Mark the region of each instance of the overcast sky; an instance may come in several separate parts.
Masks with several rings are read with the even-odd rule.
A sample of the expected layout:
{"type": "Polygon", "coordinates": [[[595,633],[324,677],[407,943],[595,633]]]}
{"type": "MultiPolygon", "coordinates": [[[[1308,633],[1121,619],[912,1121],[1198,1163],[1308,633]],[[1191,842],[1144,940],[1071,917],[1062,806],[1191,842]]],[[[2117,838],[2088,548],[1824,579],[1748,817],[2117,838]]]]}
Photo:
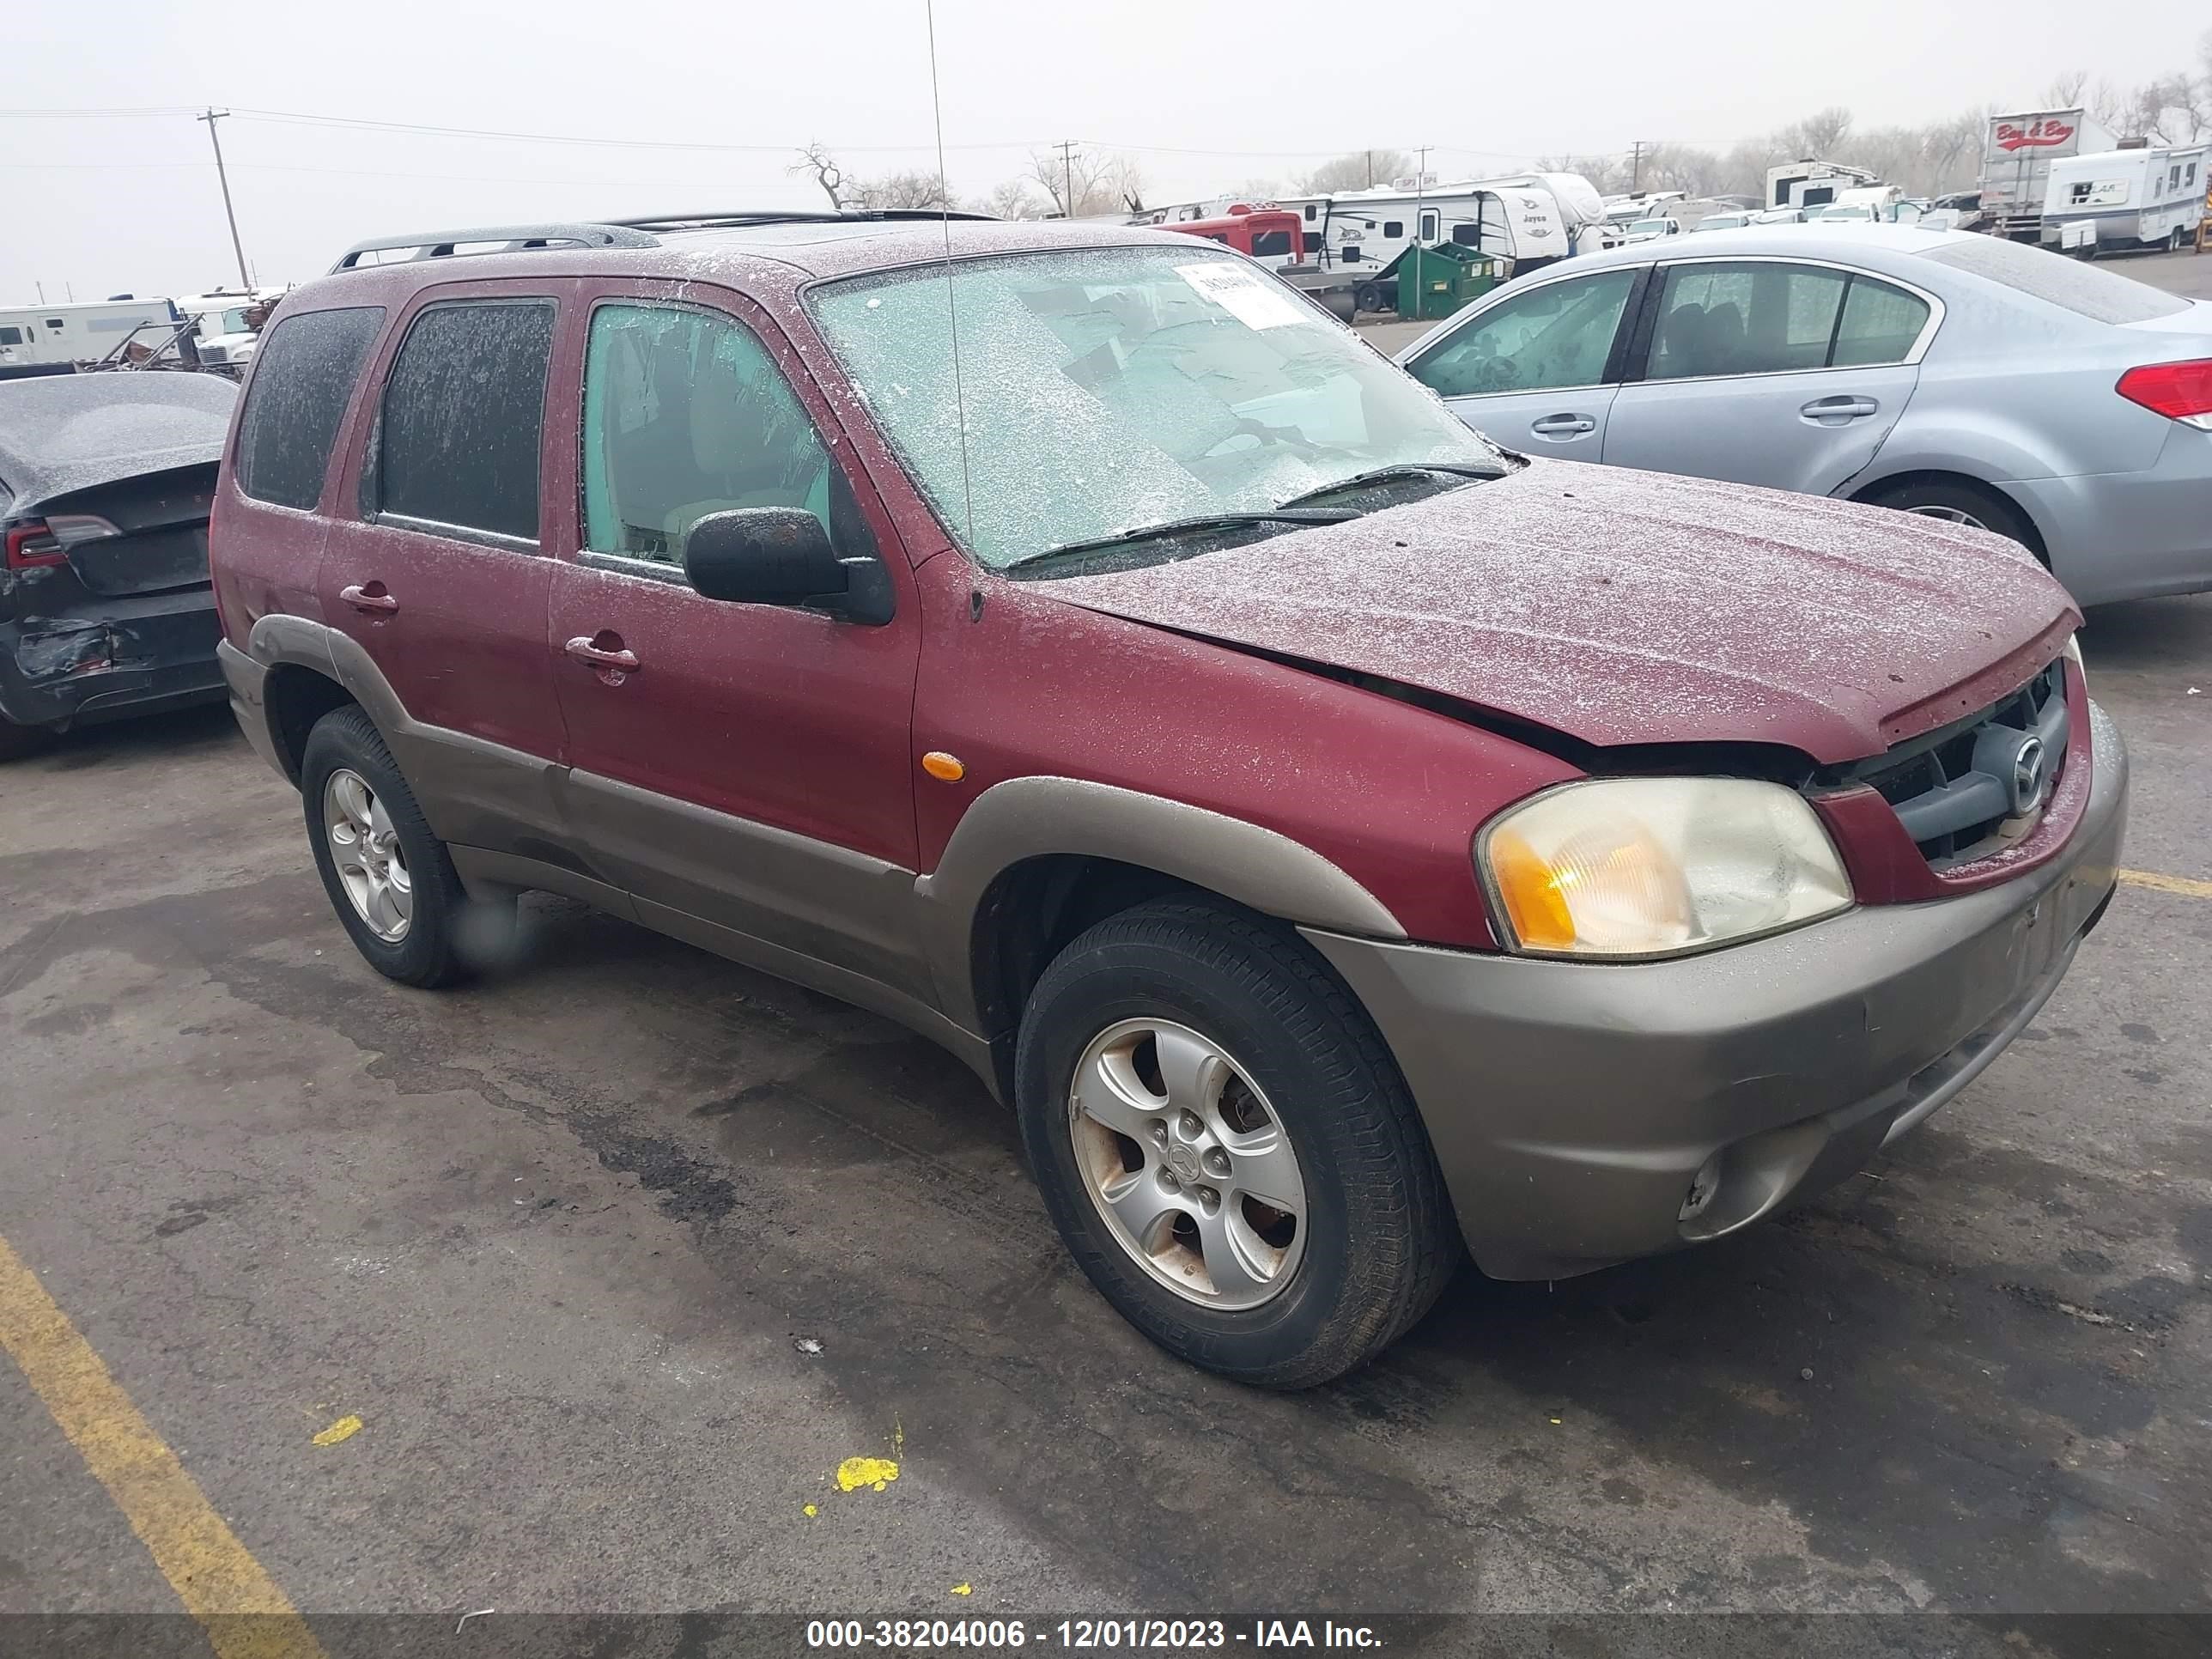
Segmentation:
{"type": "MultiPolygon", "coordinates": [[[[1074,7],[937,0],[948,167],[956,192],[973,196],[1027,167],[1030,149],[1064,137],[1135,154],[1154,200],[1188,198],[1295,174],[1329,155],[1363,146],[1437,146],[1431,170],[1461,178],[1513,168],[1545,152],[1622,150],[1638,138],[1724,145],[1832,103],[1850,106],[1863,125],[1927,120],[1986,103],[2028,107],[2068,69],[2128,84],[2194,65],[2206,0],[2011,0],[2002,8],[1880,0],[1829,5],[1601,0],[1525,8],[1322,3],[1320,0],[1137,0],[1074,7]],[[1399,20],[1431,9],[1444,22],[1417,28],[1399,20]]],[[[304,280],[370,234],[538,219],[755,205],[821,205],[811,182],[787,173],[793,148],[820,139],[860,174],[935,164],[922,0],[819,0],[793,5],[391,0],[381,5],[262,7],[192,0],[98,0],[10,9],[5,108],[137,109],[207,104],[240,111],[221,126],[242,235],[258,281],[304,280]],[[624,141],[621,147],[338,128],[246,111],[624,141]]],[[[184,113],[0,118],[0,172],[10,198],[0,254],[0,305],[58,299],[191,292],[235,276],[204,126],[184,113]]]]}

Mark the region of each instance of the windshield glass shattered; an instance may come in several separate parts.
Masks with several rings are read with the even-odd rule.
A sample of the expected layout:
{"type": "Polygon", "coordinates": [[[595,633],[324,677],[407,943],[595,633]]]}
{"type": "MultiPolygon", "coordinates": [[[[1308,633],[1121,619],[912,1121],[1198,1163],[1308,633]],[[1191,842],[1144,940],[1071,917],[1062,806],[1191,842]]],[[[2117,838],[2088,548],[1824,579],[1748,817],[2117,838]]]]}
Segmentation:
{"type": "Polygon", "coordinates": [[[951,531],[983,563],[1000,568],[1048,550],[1184,519],[1262,512],[1376,469],[1434,462],[1502,473],[1506,465],[1434,397],[1299,295],[1241,259],[1179,248],[1077,249],[981,260],[913,270],[824,285],[811,299],[817,321],[878,424],[951,531]],[[957,311],[959,387],[956,396],[951,318],[957,311]]]}

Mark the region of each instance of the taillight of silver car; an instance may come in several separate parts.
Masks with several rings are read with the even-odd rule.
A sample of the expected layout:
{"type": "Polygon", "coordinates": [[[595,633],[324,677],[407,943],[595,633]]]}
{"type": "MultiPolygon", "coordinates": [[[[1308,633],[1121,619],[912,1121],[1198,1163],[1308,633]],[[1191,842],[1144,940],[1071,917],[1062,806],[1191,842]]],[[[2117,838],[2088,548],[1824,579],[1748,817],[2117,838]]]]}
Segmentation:
{"type": "Polygon", "coordinates": [[[2205,430],[2212,430],[2212,358],[2141,366],[2129,369],[2119,378],[2115,389],[2121,396],[2166,417],[2205,430]]]}

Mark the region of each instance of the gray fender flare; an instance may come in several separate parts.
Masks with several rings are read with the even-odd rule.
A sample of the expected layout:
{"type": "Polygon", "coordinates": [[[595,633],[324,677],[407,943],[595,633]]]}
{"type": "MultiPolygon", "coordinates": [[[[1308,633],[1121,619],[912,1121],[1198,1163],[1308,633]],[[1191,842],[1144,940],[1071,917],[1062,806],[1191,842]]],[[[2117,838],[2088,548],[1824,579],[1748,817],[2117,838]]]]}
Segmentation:
{"type": "Polygon", "coordinates": [[[1030,858],[1054,854],[1099,857],[1146,868],[1199,885],[1256,910],[1291,922],[1374,939],[1404,939],[1407,932],[1389,909],[1358,882],[1320,854],[1275,830],[1179,801],[1086,780],[1030,775],[994,784],[968,806],[933,872],[915,880],[927,954],[943,1011],[957,1024],[978,1033],[983,1025],[973,985],[971,948],[975,921],[988,890],[1002,872],[1030,858]]]}

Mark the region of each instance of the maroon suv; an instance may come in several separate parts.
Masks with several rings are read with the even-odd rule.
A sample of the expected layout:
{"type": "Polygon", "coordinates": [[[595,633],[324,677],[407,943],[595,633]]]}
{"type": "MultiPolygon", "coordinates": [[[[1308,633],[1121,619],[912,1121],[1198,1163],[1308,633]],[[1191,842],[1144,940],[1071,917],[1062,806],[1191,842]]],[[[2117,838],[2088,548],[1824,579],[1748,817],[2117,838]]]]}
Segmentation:
{"type": "Polygon", "coordinates": [[[1370,1357],[1425,1310],[1466,1247],[1492,1275],[1553,1278],[1727,1233],[1842,1177],[1962,1089],[2037,1012],[2110,897],[2124,817],[2125,752],[2085,690],[2067,594],[2013,544],[1874,507],[1502,453],[1322,312],[1234,253],[1161,232],[875,216],[735,215],[638,223],[525,227],[368,245],[283,302],[251,374],[216,507],[212,554],[229,683],[246,733],[302,792],[312,849],[339,919],[374,968],[408,984],[444,984],[496,947],[523,889],[562,893],[890,1016],[951,1048],[1016,1109],[1050,1212],[1096,1285],[1151,1337],[1194,1362],[1257,1383],[1311,1384],[1370,1357]]]}

